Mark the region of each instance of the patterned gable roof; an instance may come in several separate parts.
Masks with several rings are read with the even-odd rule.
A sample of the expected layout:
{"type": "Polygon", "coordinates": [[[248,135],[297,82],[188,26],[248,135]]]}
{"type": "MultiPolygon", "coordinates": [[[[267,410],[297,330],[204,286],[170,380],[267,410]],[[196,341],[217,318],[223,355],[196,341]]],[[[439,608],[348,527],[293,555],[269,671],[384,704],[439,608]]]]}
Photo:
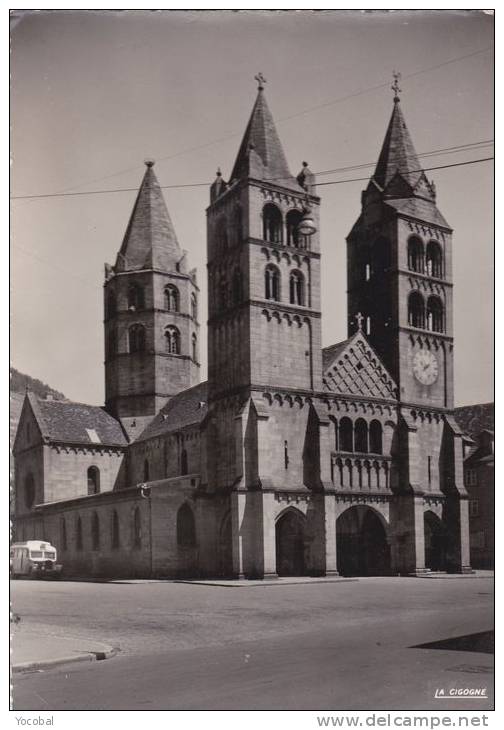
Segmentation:
{"type": "Polygon", "coordinates": [[[323,388],[331,392],[376,398],[391,399],[397,399],[397,387],[394,381],[361,331],[357,333],[347,340],[324,350],[323,388]]]}
{"type": "Polygon", "coordinates": [[[178,394],[171,398],[144,430],[136,440],[136,443],[193,425],[201,423],[207,413],[207,382],[203,382],[178,394]]]}
{"type": "Polygon", "coordinates": [[[110,415],[101,407],[66,401],[49,401],[36,398],[30,393],[30,403],[36,402],[34,413],[44,437],[52,441],[85,444],[101,444],[119,446],[125,446],[128,442],[119,422],[110,415]]]}

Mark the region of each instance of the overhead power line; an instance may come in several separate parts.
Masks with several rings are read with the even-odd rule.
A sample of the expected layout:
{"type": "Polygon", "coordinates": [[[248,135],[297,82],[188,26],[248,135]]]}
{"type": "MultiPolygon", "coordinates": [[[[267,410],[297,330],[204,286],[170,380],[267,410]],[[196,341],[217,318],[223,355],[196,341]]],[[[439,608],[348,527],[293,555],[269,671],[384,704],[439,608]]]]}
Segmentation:
{"type": "MultiPolygon", "coordinates": [[[[494,157],[487,157],[479,159],[444,165],[436,166],[428,168],[421,168],[414,170],[408,171],[408,173],[424,172],[468,165],[489,161],[494,159],[494,157]]],[[[368,181],[372,179],[371,177],[363,177],[361,178],[346,179],[338,181],[333,181],[318,183],[316,187],[340,184],[353,182],[368,181]]]]}
{"type": "MultiPolygon", "coordinates": [[[[329,107],[348,100],[389,86],[390,80],[374,85],[305,109],[277,120],[280,123],[329,107]]],[[[403,79],[411,78],[464,60],[487,52],[493,49],[492,45],[445,61],[410,73],[401,75],[403,79]]],[[[239,133],[235,132],[222,137],[214,139],[202,144],[187,148],[175,153],[158,158],[159,163],[160,162],[175,158],[192,152],[201,150],[218,143],[237,137],[239,133]]],[[[100,177],[58,192],[71,192],[77,187],[98,182],[140,169],[141,168],[137,165],[105,176],[100,177]]]]}
{"type": "MultiPolygon", "coordinates": [[[[75,197],[108,194],[112,194],[128,192],[138,192],[138,187],[134,188],[122,188],[75,192],[41,194],[21,196],[11,196],[11,200],[40,199],[51,198],[75,197]]],[[[408,171],[409,173],[424,172],[454,167],[458,167],[493,160],[493,156],[483,158],[438,166],[422,168],[415,170],[408,171]]],[[[207,187],[212,183],[206,182],[201,183],[197,183],[178,185],[160,185],[160,189],[173,189],[203,187],[207,187]]],[[[316,183],[315,187],[369,180],[372,177],[366,177],[316,183]]],[[[330,172],[348,171],[352,169],[358,169],[359,165],[353,168],[346,168],[336,169],[330,172]]],[[[265,182],[278,180],[279,178],[266,179],[265,182]]]]}

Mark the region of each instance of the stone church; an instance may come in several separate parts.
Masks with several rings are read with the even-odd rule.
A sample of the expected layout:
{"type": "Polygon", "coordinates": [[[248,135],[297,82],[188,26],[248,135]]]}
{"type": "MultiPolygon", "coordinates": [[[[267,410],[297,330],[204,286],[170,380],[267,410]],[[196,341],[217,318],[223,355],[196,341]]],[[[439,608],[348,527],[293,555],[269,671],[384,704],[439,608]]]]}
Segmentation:
{"type": "Polygon", "coordinates": [[[305,162],[298,176],[292,176],[265,97],[263,77],[258,75],[258,94],[228,181],[218,171],[207,210],[208,325],[208,382],[200,382],[200,292],[196,275],[179,243],[150,160],[146,169],[115,265],[105,265],[104,322],[106,402],[104,408],[26,395],[15,442],[16,539],[45,539],[57,546],[65,575],[105,577],[247,577],[414,574],[430,571],[469,572],[468,500],[463,481],[463,434],[454,420],[452,230],[437,207],[435,186],[423,172],[401,110],[396,83],[391,117],[375,170],[361,198],[361,212],[347,238],[348,339],[323,349],[321,339],[321,265],[319,206],[315,178],[305,162]]]}

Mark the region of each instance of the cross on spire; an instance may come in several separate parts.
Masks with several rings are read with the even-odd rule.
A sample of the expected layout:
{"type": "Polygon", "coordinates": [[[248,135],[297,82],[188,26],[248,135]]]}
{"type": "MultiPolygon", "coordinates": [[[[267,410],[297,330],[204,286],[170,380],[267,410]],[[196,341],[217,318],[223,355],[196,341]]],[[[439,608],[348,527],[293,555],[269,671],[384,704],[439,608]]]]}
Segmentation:
{"type": "Polygon", "coordinates": [[[258,90],[262,90],[264,87],[265,82],[266,84],[266,79],[263,74],[260,71],[259,73],[255,75],[254,79],[258,82],[258,90]]]}
{"type": "Polygon", "coordinates": [[[399,85],[399,82],[401,78],[401,73],[394,71],[393,70],[393,75],[394,81],[392,85],[391,84],[391,88],[394,92],[394,102],[398,102],[400,100],[399,95],[399,94],[402,90],[399,85]]]}
{"type": "Polygon", "coordinates": [[[357,323],[358,331],[362,331],[362,325],[364,318],[363,314],[359,311],[356,315],[355,320],[356,318],[357,323]]]}

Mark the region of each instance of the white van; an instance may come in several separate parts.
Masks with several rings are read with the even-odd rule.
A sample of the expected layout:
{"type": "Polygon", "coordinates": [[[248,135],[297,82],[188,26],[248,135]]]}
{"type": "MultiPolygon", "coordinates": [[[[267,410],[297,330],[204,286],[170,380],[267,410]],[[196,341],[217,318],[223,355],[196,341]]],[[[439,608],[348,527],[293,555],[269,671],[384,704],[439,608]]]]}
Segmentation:
{"type": "Polygon", "coordinates": [[[56,548],[46,541],[28,540],[29,541],[13,544],[10,549],[10,572],[12,577],[26,576],[34,578],[41,577],[56,577],[60,575],[62,570],[62,565],[57,563],[57,553],[56,548]]]}

